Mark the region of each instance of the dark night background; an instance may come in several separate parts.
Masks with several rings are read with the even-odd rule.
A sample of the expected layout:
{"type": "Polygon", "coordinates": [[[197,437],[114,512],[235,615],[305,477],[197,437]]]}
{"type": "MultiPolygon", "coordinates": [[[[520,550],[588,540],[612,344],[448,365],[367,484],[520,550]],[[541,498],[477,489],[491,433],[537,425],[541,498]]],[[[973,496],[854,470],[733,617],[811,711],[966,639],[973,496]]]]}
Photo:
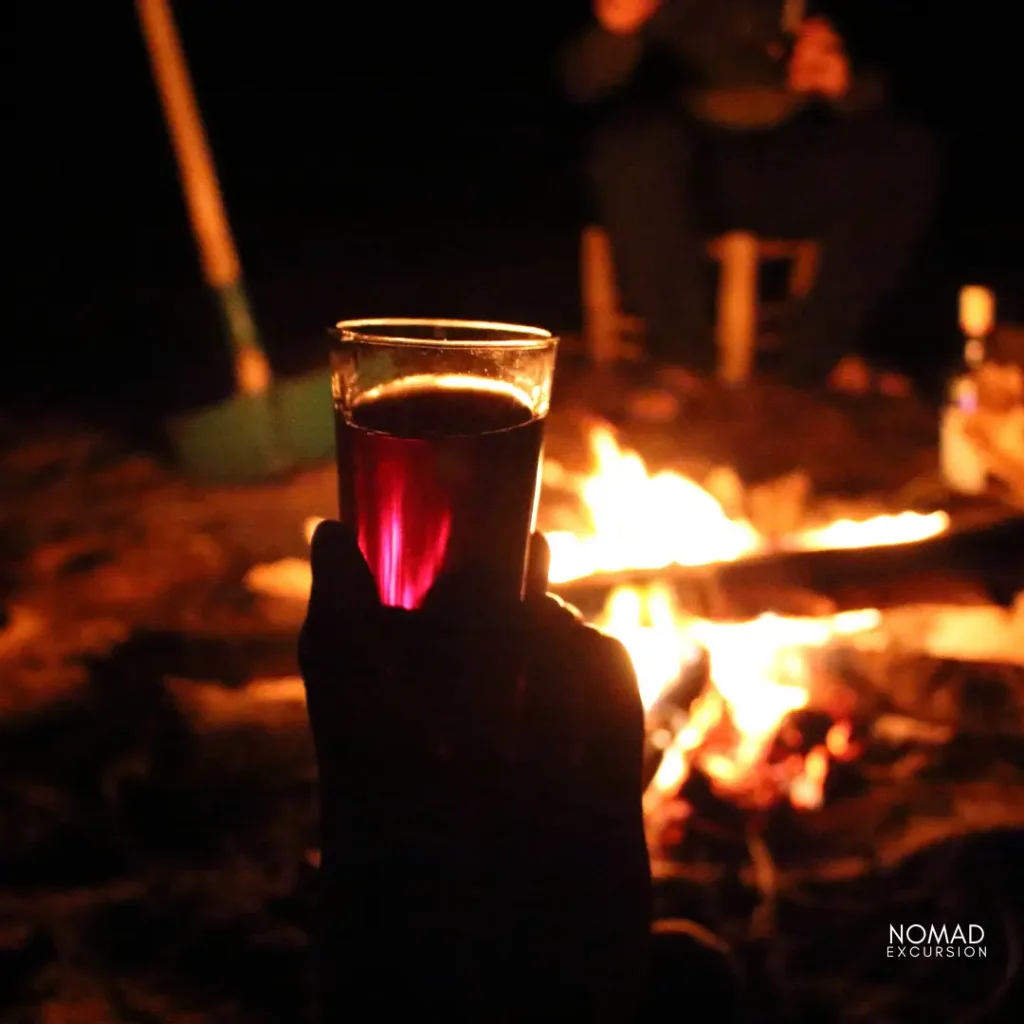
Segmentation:
{"type": "MultiPolygon", "coordinates": [[[[587,16],[587,3],[532,0],[471,6],[179,0],[175,8],[256,309],[275,364],[282,370],[307,368],[323,357],[323,326],[345,315],[471,315],[528,320],[567,330],[578,325],[576,251],[583,206],[576,171],[583,118],[559,98],[553,65],[558,44],[587,16]]],[[[215,310],[204,292],[170,148],[131,3],[17,6],[4,9],[5,271],[14,299],[5,323],[7,367],[1,376],[3,403],[70,404],[98,415],[137,415],[222,396],[228,380],[215,310]]],[[[854,44],[891,70],[901,102],[941,130],[947,153],[945,193],[932,238],[868,342],[912,368],[927,367],[952,350],[956,287],[973,279],[997,286],[1001,316],[1013,320],[1024,214],[1016,157],[1021,124],[1016,37],[998,0],[948,6],[863,0],[840,12],[854,44]]]]}
{"type": "MultiPolygon", "coordinates": [[[[561,100],[555,69],[557,48],[588,16],[589,0],[505,0],[468,4],[390,4],[357,0],[173,0],[259,324],[276,369],[283,374],[326,366],[326,326],[345,316],[462,316],[530,322],[568,332],[579,328],[577,251],[587,206],[578,170],[587,117],[561,100]]],[[[236,743],[200,745],[171,721],[166,678],[250,680],[248,605],[235,609],[237,553],[251,535],[278,557],[277,527],[301,551],[296,509],[309,510],[306,491],[273,485],[277,504],[257,507],[247,494],[180,494],[176,482],[137,483],[135,465],[90,469],[91,454],[21,494],[0,493],[17,529],[0,534],[4,557],[35,536],[73,555],[39,586],[60,652],[92,624],[93,606],[124,616],[133,639],[92,671],[86,718],[75,704],[53,730],[2,743],[25,763],[28,840],[8,854],[32,879],[135,871],[159,862],[138,905],[97,910],[96,950],[84,930],[67,932],[85,962],[147,964],[163,955],[176,973],[167,997],[211,988],[289,1021],[306,966],[305,950],[278,955],[250,904],[247,842],[269,863],[304,838],[289,801],[313,784],[268,743],[274,782],[253,783],[264,764],[236,743]],[[164,648],[145,632],[157,603],[188,668],[166,670],[164,648]],[[145,764],[134,801],[132,780],[95,796],[125,758],[145,764]],[[230,854],[198,889],[193,896],[191,864],[219,854],[221,842],[230,854]],[[214,665],[193,666],[190,644],[212,638],[214,665]],[[58,823],[36,844],[37,805],[58,823]],[[164,905],[165,870],[185,882],[164,905]]],[[[63,412],[122,429],[134,445],[155,442],[165,414],[228,396],[231,371],[216,307],[204,286],[160,106],[131,0],[12,0],[3,8],[0,56],[4,364],[0,368],[0,420],[63,412]]],[[[1008,1],[836,0],[836,13],[855,50],[890,70],[899,104],[936,127],[945,151],[945,184],[933,229],[912,271],[876,318],[865,347],[924,379],[939,379],[957,350],[957,289],[967,282],[994,286],[1002,319],[1024,323],[1024,196],[1018,155],[1022,130],[1020,37],[1008,1]]],[[[1008,906],[1020,896],[1017,839],[956,862],[923,871],[916,860],[893,883],[893,894],[941,887],[944,908],[972,898],[1008,906]]],[[[850,456],[888,471],[879,430],[861,436],[841,418],[839,472],[860,487],[850,456]]],[[[847,937],[829,911],[826,944],[816,942],[811,959],[852,961],[847,937]]],[[[0,572],[0,631],[13,587],[0,572]]],[[[1000,548],[1000,581],[1021,564],[1000,548]]],[[[797,904],[796,930],[822,912],[797,904]]],[[[778,433],[783,449],[806,413],[778,433]]],[[[281,641],[292,665],[294,634],[281,641]]],[[[337,493],[331,469],[324,495],[337,493]]]]}

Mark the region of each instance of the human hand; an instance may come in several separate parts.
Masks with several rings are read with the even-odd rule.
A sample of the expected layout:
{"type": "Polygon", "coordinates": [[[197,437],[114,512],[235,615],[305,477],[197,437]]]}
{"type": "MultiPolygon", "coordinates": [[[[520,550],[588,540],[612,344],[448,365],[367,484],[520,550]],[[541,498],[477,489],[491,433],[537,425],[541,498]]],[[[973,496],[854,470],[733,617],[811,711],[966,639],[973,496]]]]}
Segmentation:
{"type": "Polygon", "coordinates": [[[636,33],[645,25],[661,6],[662,0],[594,0],[594,13],[598,21],[607,32],[620,35],[628,35],[636,33]]]}
{"type": "Polygon", "coordinates": [[[865,396],[874,392],[889,398],[907,398],[913,393],[913,387],[909,378],[904,375],[890,372],[876,372],[859,355],[847,355],[833,369],[828,378],[827,384],[830,389],[850,395],[865,396]]]}
{"type": "Polygon", "coordinates": [[[534,537],[526,601],[503,604],[485,584],[465,578],[439,581],[417,613],[381,607],[377,587],[350,531],[337,522],[324,522],[312,542],[313,588],[299,650],[319,768],[324,922],[320,972],[327,1006],[352,1005],[353,991],[375,994],[385,1010],[434,1008],[451,1020],[524,1020],[561,1001],[577,1020],[630,1019],[642,980],[649,923],[649,871],[641,811],[642,707],[629,657],[617,642],[584,625],[572,611],[547,595],[546,544],[534,537]]]}
{"type": "Polygon", "coordinates": [[[840,100],[848,93],[851,83],[851,69],[843,41],[829,21],[824,18],[817,17],[805,20],[798,31],[789,64],[788,77],[790,89],[797,93],[814,94],[832,100],[840,100]]]}
{"type": "Polygon", "coordinates": [[[869,393],[872,387],[873,377],[871,369],[861,357],[856,355],[846,355],[838,362],[829,375],[827,382],[830,389],[839,392],[851,395],[863,396],[869,393]]]}

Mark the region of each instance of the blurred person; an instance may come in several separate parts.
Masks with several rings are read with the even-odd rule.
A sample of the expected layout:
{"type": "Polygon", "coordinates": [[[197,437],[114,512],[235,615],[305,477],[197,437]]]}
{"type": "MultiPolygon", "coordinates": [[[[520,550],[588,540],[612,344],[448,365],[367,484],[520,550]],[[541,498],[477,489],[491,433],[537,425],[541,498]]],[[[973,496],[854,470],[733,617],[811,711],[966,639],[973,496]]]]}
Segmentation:
{"type": "Polygon", "coordinates": [[[863,391],[873,383],[890,392],[900,389],[891,376],[876,380],[855,351],[868,315],[895,284],[928,225],[936,193],[937,161],[934,144],[924,128],[897,118],[887,105],[884,81],[878,73],[856,68],[836,27],[824,16],[802,18],[791,33],[783,33],[783,0],[594,0],[594,22],[566,48],[563,66],[566,89],[574,101],[601,105],[587,168],[602,221],[609,233],[623,291],[646,321],[650,355],[677,369],[676,382],[714,370],[715,352],[704,270],[705,237],[730,229],[749,230],[764,236],[817,239],[823,250],[815,287],[780,336],[786,376],[793,384],[863,391]]]}

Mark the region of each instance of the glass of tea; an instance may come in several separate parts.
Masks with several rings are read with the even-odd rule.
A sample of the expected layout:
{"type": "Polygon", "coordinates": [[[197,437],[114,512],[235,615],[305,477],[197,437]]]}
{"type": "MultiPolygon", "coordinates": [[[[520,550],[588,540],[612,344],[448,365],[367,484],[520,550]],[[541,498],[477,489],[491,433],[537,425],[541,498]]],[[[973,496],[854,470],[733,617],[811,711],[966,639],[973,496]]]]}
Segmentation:
{"type": "Polygon", "coordinates": [[[385,605],[415,610],[440,575],[465,570],[483,573],[511,595],[522,597],[529,539],[534,527],[539,488],[544,421],[549,409],[557,339],[543,329],[486,322],[418,319],[342,321],[333,331],[332,380],[336,427],[340,513],[342,520],[354,528],[385,605]]]}

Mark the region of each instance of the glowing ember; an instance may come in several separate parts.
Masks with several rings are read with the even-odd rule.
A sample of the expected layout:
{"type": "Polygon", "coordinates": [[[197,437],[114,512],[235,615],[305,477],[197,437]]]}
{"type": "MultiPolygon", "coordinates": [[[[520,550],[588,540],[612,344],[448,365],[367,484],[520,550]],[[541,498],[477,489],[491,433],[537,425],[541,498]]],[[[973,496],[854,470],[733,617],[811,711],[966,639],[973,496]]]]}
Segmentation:
{"type": "MultiPolygon", "coordinates": [[[[825,784],[819,761],[823,756],[826,774],[830,749],[822,748],[795,778],[779,778],[776,785],[767,785],[766,752],[787,715],[808,705],[811,683],[804,651],[825,646],[836,638],[876,628],[882,620],[879,611],[865,610],[818,618],[790,618],[767,614],[750,621],[731,623],[712,622],[689,616],[677,608],[670,591],[656,585],[648,589],[620,588],[612,594],[596,625],[620,639],[629,650],[639,677],[643,700],[648,709],[702,647],[708,652],[713,686],[693,704],[688,721],[671,744],[651,787],[658,793],[669,794],[683,784],[693,764],[698,764],[719,790],[749,802],[772,802],[786,789],[797,806],[812,806],[811,789],[825,784]]],[[[843,722],[827,743],[844,753],[849,746],[849,725],[843,722]]]]}
{"type": "Polygon", "coordinates": [[[838,722],[827,733],[825,746],[829,754],[837,760],[845,760],[855,751],[851,742],[852,730],[849,722],[838,722]]]}
{"type": "Polygon", "coordinates": [[[805,759],[803,772],[794,781],[790,789],[790,795],[794,806],[804,809],[813,809],[822,805],[823,789],[828,771],[828,751],[820,746],[812,749],[805,759]]]}

